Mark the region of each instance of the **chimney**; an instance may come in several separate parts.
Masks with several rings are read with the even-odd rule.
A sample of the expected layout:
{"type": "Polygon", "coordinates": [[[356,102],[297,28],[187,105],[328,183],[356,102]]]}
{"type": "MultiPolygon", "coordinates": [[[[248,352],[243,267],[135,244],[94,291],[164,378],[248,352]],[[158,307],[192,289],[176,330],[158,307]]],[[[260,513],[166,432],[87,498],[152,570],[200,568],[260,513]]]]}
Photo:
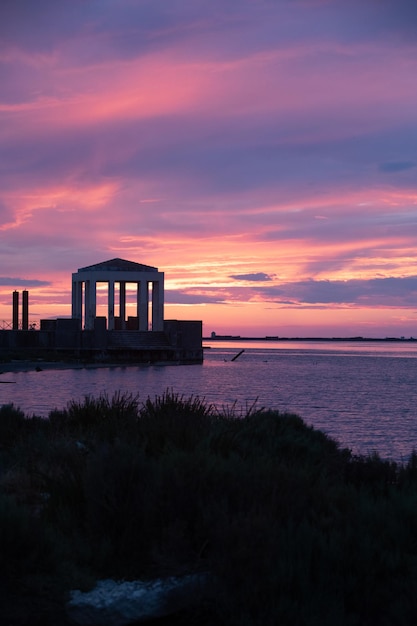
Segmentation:
{"type": "Polygon", "coordinates": [[[24,330],[28,330],[29,328],[29,293],[26,289],[22,293],[22,329],[24,330]]]}
{"type": "Polygon", "coordinates": [[[13,330],[18,330],[19,326],[19,292],[15,290],[13,293],[13,311],[12,326],[13,330]]]}

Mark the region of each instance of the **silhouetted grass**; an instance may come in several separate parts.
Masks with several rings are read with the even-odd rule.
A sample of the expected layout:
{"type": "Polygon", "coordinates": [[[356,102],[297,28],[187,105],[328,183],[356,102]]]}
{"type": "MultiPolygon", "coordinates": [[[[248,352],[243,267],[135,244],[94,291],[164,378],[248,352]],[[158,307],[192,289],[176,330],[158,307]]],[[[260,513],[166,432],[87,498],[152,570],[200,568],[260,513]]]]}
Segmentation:
{"type": "Polygon", "coordinates": [[[13,405],[0,408],[0,555],[3,569],[3,606],[0,623],[29,624],[29,614],[39,613],[38,623],[64,623],[62,612],[66,590],[91,586],[97,578],[147,578],[204,570],[214,575],[201,616],[205,623],[247,626],[286,624],[332,626],[412,625],[417,607],[417,453],[403,466],[374,456],[356,457],[324,433],[306,425],[298,416],[248,407],[245,412],[228,409],[220,412],[197,397],[185,398],[171,391],[141,404],[137,396],[119,394],[70,403],[64,411],[52,410],[48,419],[27,418],[13,405]],[[10,563],[10,575],[6,580],[4,563],[10,563]]]}

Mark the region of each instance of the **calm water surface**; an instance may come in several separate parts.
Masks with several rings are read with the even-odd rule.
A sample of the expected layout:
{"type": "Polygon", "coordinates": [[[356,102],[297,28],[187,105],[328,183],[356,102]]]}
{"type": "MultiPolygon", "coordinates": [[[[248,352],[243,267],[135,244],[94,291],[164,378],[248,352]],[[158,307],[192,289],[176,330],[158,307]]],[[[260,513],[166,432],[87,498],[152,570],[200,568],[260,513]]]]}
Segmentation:
{"type": "Polygon", "coordinates": [[[350,342],[235,342],[206,342],[204,364],[188,366],[139,366],[86,369],[50,370],[2,374],[1,380],[15,381],[15,384],[0,384],[0,404],[13,403],[29,415],[47,416],[52,408],[63,408],[70,400],[119,391],[137,394],[142,401],[171,389],[179,394],[199,396],[221,408],[236,405],[237,412],[253,405],[297,413],[309,424],[326,432],[357,453],[378,452],[382,457],[405,461],[414,446],[417,450],[417,344],[405,342],[398,343],[350,342]],[[246,350],[235,362],[230,361],[242,348],[246,350]]]}

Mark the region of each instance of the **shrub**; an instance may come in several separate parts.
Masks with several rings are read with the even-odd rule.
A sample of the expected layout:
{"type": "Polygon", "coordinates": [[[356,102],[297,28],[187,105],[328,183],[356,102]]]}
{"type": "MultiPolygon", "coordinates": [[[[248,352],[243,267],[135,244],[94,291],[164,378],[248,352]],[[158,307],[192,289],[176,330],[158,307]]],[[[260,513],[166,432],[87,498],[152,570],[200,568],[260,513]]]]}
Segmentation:
{"type": "Polygon", "coordinates": [[[82,402],[70,401],[65,409],[60,411],[56,410],[49,413],[49,419],[51,426],[58,434],[70,434],[74,436],[92,438],[107,441],[112,441],[123,433],[128,434],[132,433],[137,420],[138,410],[138,396],[126,393],[117,392],[110,398],[105,393],[96,398],[87,395],[82,402]]]}
{"type": "Polygon", "coordinates": [[[199,398],[185,398],[169,391],[140,405],[136,396],[121,394],[69,404],[65,410],[52,412],[49,420],[27,419],[12,407],[6,409],[7,448],[3,449],[3,490],[15,496],[0,501],[2,559],[11,560],[11,584],[16,591],[14,605],[33,606],[36,599],[45,598],[44,609],[53,614],[43,589],[62,606],[64,589],[75,583],[86,586],[98,577],[143,578],[206,570],[213,574],[213,585],[210,589],[212,623],[245,626],[293,624],[309,626],[410,625],[417,610],[417,562],[416,455],[403,467],[375,456],[356,457],[325,434],[306,425],[298,416],[251,408],[239,416],[231,409],[222,414],[199,398]],[[25,485],[43,504],[34,512],[28,499],[21,499],[25,506],[18,507],[15,501],[25,485]]]}
{"type": "Polygon", "coordinates": [[[50,529],[38,519],[29,514],[27,509],[17,505],[11,497],[0,496],[0,620],[2,624],[53,624],[63,613],[65,585],[63,574],[61,570],[62,554],[50,529]]]}
{"type": "Polygon", "coordinates": [[[25,416],[23,412],[12,404],[8,404],[0,406],[0,448],[6,448],[16,443],[24,431],[25,427],[25,416]]]}
{"type": "Polygon", "coordinates": [[[148,398],[141,408],[139,414],[139,424],[141,436],[146,443],[146,450],[149,455],[158,455],[172,447],[184,450],[193,450],[196,446],[200,446],[209,433],[216,419],[213,405],[207,404],[204,399],[195,397],[186,398],[167,390],[162,396],[156,396],[154,400],[148,398]]]}

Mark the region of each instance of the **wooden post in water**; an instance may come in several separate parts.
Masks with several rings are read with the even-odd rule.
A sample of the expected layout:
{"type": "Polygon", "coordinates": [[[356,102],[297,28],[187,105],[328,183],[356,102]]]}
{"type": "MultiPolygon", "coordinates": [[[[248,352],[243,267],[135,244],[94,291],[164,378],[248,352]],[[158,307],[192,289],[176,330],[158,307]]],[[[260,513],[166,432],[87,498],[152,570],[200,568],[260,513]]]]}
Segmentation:
{"type": "Polygon", "coordinates": [[[231,359],[231,361],[235,361],[245,350],[243,349],[231,359]]]}

